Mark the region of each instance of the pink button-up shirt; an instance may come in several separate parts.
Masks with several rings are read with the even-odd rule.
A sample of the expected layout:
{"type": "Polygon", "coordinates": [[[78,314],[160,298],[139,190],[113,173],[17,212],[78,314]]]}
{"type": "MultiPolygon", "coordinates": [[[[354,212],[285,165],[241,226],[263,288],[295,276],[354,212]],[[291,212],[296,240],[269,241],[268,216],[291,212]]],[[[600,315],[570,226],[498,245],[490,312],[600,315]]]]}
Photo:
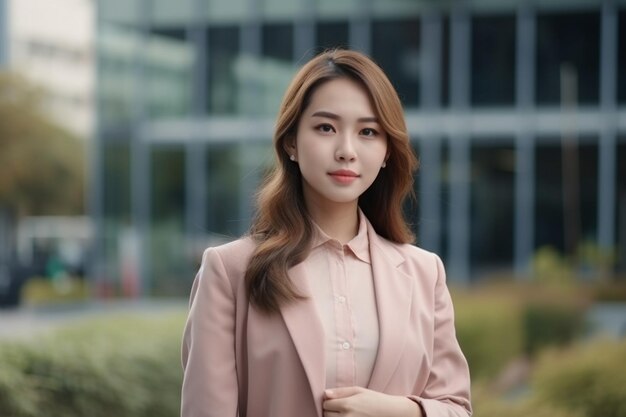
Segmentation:
{"type": "Polygon", "coordinates": [[[369,249],[366,219],[363,214],[359,213],[359,228],[357,236],[345,245],[331,238],[315,224],[312,249],[304,263],[309,272],[311,292],[325,333],[326,367],[326,388],[345,386],[367,386],[372,372],[378,348],[379,333],[378,318],[369,249]]]}

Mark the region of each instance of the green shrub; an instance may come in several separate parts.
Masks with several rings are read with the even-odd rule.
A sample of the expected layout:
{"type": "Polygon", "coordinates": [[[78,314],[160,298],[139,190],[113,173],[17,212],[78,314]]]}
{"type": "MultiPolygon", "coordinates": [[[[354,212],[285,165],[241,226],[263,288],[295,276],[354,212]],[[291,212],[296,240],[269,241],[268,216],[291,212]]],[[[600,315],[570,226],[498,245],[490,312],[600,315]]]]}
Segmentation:
{"type": "Polygon", "coordinates": [[[156,417],[177,416],[179,412],[182,373],[180,363],[180,342],[185,314],[167,315],[160,314],[151,319],[128,316],[87,321],[44,337],[17,343],[7,343],[0,345],[0,415],[10,417],[31,417],[45,415],[49,417],[100,417],[111,416],[156,417]]]}
{"type": "Polygon", "coordinates": [[[497,375],[508,363],[523,355],[533,355],[544,347],[567,344],[579,336],[584,329],[584,318],[589,296],[577,288],[542,284],[492,283],[487,286],[466,291],[453,291],[457,335],[462,349],[468,360],[473,379],[491,378],[497,375]]]}
{"type": "Polygon", "coordinates": [[[584,310],[580,307],[574,304],[559,304],[531,303],[525,307],[523,315],[525,339],[524,342],[524,350],[529,356],[533,356],[542,349],[549,346],[562,346],[570,343],[584,331],[584,310]]]}
{"type": "Polygon", "coordinates": [[[596,342],[592,344],[579,345],[569,350],[553,350],[543,355],[540,359],[533,377],[533,388],[539,400],[545,403],[576,412],[585,417],[626,417],[626,339],[619,342],[611,341],[596,342]]]}
{"type": "Polygon", "coordinates": [[[474,413],[474,417],[577,417],[584,417],[576,411],[561,408],[548,403],[538,401],[531,395],[521,395],[520,397],[511,399],[500,398],[494,394],[494,390],[491,384],[480,383],[476,384],[472,384],[472,404],[474,413]]]}
{"type": "Polygon", "coordinates": [[[492,378],[508,363],[523,353],[523,337],[519,304],[511,296],[503,297],[495,294],[455,293],[454,298],[457,336],[462,349],[469,363],[472,379],[492,378]]]}

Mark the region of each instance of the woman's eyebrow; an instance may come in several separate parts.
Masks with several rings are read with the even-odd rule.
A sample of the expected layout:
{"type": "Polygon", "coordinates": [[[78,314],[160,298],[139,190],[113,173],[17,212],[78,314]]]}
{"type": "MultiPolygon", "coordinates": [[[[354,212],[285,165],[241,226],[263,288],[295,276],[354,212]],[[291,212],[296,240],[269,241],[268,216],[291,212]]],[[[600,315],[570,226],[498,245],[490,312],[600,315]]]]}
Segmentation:
{"type": "MultiPolygon", "coordinates": [[[[343,119],[339,115],[326,111],[317,111],[310,116],[313,117],[318,117],[329,118],[335,120],[339,120],[343,119]]],[[[379,123],[378,118],[374,117],[363,117],[356,120],[359,122],[368,122],[379,123]]]]}

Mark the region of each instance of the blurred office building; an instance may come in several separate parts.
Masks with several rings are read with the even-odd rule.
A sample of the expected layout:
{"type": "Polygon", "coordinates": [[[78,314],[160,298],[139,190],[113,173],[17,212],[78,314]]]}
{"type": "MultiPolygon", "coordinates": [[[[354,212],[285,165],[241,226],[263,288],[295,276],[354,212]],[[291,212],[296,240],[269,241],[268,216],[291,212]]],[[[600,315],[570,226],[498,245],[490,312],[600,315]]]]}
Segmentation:
{"type": "Polygon", "coordinates": [[[58,123],[80,137],[89,139],[92,135],[95,112],[94,90],[95,86],[95,56],[94,52],[95,4],[94,0],[0,0],[0,45],[5,41],[4,49],[0,46],[0,64],[4,54],[6,61],[6,67],[12,71],[21,75],[41,88],[43,92],[45,108],[53,119],[58,123]],[[2,25],[2,18],[6,19],[2,25]]]}
{"type": "Polygon", "coordinates": [[[558,0],[515,1],[511,0],[439,1],[415,0],[110,0],[98,2],[97,23],[99,122],[91,199],[99,235],[97,279],[114,280],[128,252],[118,236],[133,236],[140,287],[145,294],[187,294],[201,247],[234,238],[247,230],[254,207],[254,191],[272,162],[271,136],[280,100],[294,71],[316,53],[330,47],[349,47],[369,53],[389,75],[404,104],[412,143],[421,159],[421,170],[416,176],[417,207],[407,207],[421,246],[444,256],[450,282],[463,283],[505,270],[523,279],[529,275],[538,249],[551,246],[557,253],[573,255],[583,246],[613,255],[612,269],[624,271],[626,259],[626,1],[558,0]]]}
{"type": "Polygon", "coordinates": [[[8,42],[7,38],[8,33],[7,26],[7,11],[6,0],[0,0],[0,69],[3,69],[6,65],[8,58],[8,42]]]}

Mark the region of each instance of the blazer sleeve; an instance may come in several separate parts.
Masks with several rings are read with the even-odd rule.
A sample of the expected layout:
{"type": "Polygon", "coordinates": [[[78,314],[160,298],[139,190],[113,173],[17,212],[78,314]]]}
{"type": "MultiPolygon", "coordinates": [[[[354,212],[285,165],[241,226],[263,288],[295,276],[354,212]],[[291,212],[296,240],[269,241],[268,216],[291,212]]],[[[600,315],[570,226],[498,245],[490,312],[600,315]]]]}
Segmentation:
{"type": "Polygon", "coordinates": [[[426,387],[420,395],[408,396],[419,404],[427,417],[464,417],[471,416],[472,412],[470,400],[470,378],[468,365],[456,338],[454,323],[454,312],[451,298],[446,285],[446,278],[443,263],[436,254],[437,278],[435,287],[434,340],[432,365],[426,387]]]}
{"type": "Polygon", "coordinates": [[[192,286],[189,313],[183,336],[182,351],[183,379],[181,405],[181,417],[237,417],[238,393],[235,352],[235,296],[221,258],[215,249],[210,248],[205,251],[201,266],[192,286]]]}

